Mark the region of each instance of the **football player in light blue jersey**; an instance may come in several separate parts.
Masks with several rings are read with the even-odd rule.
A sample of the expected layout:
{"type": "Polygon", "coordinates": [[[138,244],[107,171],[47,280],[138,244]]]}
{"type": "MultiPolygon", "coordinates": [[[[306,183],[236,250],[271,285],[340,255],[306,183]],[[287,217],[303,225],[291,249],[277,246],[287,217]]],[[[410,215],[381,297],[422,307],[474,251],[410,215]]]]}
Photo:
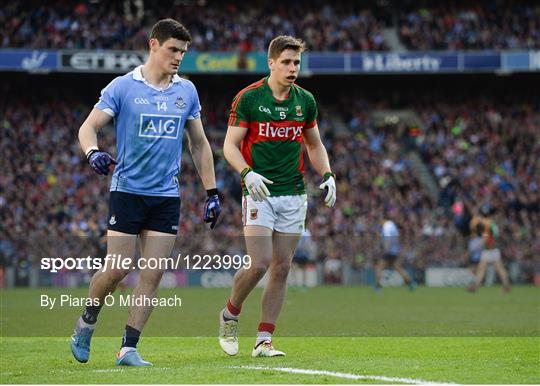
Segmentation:
{"type": "Polygon", "coordinates": [[[376,275],[375,291],[378,292],[381,290],[381,282],[383,271],[388,265],[394,268],[402,277],[402,278],[412,291],[417,287],[417,283],[413,280],[401,265],[399,260],[400,246],[400,235],[399,230],[396,224],[393,220],[397,213],[397,209],[389,209],[385,211],[381,224],[381,238],[383,253],[381,257],[378,260],[375,267],[376,275]]]}
{"type": "MultiPolygon", "coordinates": [[[[175,20],[165,18],[154,25],[149,42],[150,53],[147,62],[125,75],[116,78],[102,91],[100,99],[79,130],[79,141],[91,167],[99,174],[108,175],[111,165],[115,165],[110,190],[107,242],[107,255],[118,260],[134,258],[137,238],[141,239],[141,259],[169,258],[172,251],[178,230],[180,203],[178,177],[180,171],[182,140],[185,128],[191,154],[207,194],[203,219],[214,227],[221,211],[215,180],[212,150],[204,132],[200,116],[201,108],[196,88],[190,81],[180,78],[176,73],[192,39],[187,29],[175,20]],[[117,150],[115,158],[98,148],[97,132],[107,124],[113,120],[116,132],[117,150]]],[[[106,295],[113,292],[118,284],[128,273],[130,269],[119,269],[120,264],[109,261],[107,266],[92,277],[88,297],[97,301],[87,306],[77,322],[71,344],[72,353],[79,362],[88,362],[91,339],[98,316],[106,295]]],[[[143,360],[136,349],[141,332],[151,313],[153,307],[143,300],[156,298],[157,289],[163,273],[163,269],[141,269],[138,283],[131,298],[141,300],[145,305],[130,308],[120,351],[117,355],[116,365],[151,366],[150,362],[143,360]]]]}

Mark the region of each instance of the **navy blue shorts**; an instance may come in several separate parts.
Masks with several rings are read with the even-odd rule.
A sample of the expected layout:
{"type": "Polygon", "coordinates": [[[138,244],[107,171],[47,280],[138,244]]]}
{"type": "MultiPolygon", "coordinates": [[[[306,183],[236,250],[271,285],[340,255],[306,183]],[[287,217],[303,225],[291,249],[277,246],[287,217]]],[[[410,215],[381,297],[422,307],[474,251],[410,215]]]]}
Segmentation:
{"type": "Polygon", "coordinates": [[[472,257],[470,257],[469,260],[469,265],[478,265],[479,263],[479,259],[472,257]]]}
{"type": "Polygon", "coordinates": [[[109,209],[108,229],[111,230],[129,234],[138,234],[143,230],[150,230],[177,235],[180,212],[180,197],[163,197],[139,195],[116,191],[110,192],[109,209]]]}
{"type": "Polygon", "coordinates": [[[310,262],[310,258],[307,256],[303,254],[298,254],[300,255],[294,255],[292,261],[297,264],[300,265],[305,265],[310,262]]]}
{"type": "Polygon", "coordinates": [[[390,253],[385,253],[382,257],[383,260],[388,263],[391,264],[395,263],[399,255],[390,253]]]}

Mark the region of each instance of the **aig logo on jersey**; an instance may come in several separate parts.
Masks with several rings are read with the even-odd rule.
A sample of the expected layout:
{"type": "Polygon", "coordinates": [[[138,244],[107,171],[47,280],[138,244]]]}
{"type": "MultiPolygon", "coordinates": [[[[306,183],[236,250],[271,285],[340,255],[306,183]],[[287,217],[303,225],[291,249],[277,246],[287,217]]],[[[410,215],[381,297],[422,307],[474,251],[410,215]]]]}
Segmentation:
{"type": "Polygon", "coordinates": [[[175,115],[147,114],[141,114],[140,118],[139,137],[169,139],[177,139],[179,135],[181,116],[175,115]]]}

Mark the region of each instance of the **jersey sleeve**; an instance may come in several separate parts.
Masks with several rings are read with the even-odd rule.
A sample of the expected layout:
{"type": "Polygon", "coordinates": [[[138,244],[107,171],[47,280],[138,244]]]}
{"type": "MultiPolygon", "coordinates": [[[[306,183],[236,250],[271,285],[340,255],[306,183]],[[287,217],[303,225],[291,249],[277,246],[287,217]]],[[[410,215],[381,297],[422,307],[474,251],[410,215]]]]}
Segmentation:
{"type": "Polygon", "coordinates": [[[305,128],[308,129],[315,127],[317,124],[317,120],[318,114],[317,105],[314,97],[311,93],[307,92],[306,95],[306,124],[305,128]]]}
{"type": "Polygon", "coordinates": [[[228,126],[236,126],[238,127],[249,128],[249,123],[251,119],[250,115],[250,94],[246,93],[240,93],[235,96],[232,103],[229,118],[228,126]]]}
{"type": "Polygon", "coordinates": [[[189,120],[197,119],[201,117],[201,106],[197,90],[194,84],[190,84],[192,85],[192,102],[190,110],[188,115],[187,118],[189,120]]]}
{"type": "Polygon", "coordinates": [[[101,95],[99,100],[94,107],[104,112],[113,117],[117,116],[120,112],[121,100],[121,96],[119,90],[120,76],[112,81],[101,91],[101,95]]]}

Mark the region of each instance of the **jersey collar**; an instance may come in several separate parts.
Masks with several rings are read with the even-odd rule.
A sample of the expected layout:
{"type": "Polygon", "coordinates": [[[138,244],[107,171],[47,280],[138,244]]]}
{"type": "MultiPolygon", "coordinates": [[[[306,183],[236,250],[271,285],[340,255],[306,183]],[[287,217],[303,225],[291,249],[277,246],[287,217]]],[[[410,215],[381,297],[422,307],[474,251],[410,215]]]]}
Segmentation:
{"type": "Polygon", "coordinates": [[[181,78],[176,73],[172,78],[171,82],[167,87],[163,88],[159,88],[151,84],[143,77],[142,70],[143,65],[140,65],[134,69],[132,73],[133,79],[142,82],[148,86],[158,91],[163,91],[167,89],[173,84],[181,81],[181,78]]]}
{"type": "Polygon", "coordinates": [[[273,95],[272,91],[268,83],[269,77],[269,75],[262,79],[264,79],[264,85],[267,91],[270,95],[271,96],[273,101],[277,103],[281,103],[286,102],[290,100],[291,96],[296,85],[294,84],[292,84],[288,94],[286,98],[282,100],[276,99],[273,95]]]}

